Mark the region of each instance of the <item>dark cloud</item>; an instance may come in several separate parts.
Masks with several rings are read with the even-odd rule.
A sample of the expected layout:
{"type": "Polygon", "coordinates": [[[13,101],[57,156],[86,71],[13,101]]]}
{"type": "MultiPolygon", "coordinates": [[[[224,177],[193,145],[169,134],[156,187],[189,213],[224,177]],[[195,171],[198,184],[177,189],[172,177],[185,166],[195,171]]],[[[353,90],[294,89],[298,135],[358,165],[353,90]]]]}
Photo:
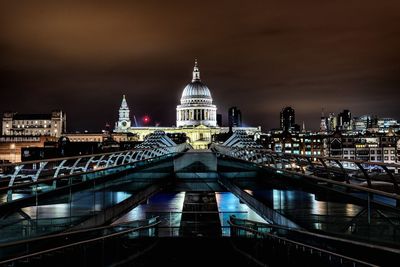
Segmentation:
{"type": "Polygon", "coordinates": [[[304,120],[309,127],[317,128],[321,109],[337,112],[347,107],[355,114],[369,113],[399,118],[400,48],[400,4],[397,0],[377,1],[324,1],[318,0],[296,1],[71,1],[0,1],[0,110],[16,110],[22,112],[45,112],[50,109],[61,108],[68,111],[69,129],[101,129],[105,123],[115,121],[122,93],[126,94],[133,113],[138,117],[148,114],[163,125],[173,125],[175,118],[175,108],[183,88],[190,79],[194,57],[199,59],[203,79],[212,90],[213,98],[222,114],[230,105],[240,106],[247,125],[262,125],[268,128],[277,127],[280,108],[289,105],[295,108],[299,124],[304,120]]]}

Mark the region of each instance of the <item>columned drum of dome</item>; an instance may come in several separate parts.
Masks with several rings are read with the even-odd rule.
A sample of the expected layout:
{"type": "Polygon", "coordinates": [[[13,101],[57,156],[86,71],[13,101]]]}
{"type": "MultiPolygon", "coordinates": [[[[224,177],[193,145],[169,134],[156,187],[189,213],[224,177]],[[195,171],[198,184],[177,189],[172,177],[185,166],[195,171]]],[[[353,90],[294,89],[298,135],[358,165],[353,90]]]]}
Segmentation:
{"type": "Polygon", "coordinates": [[[216,106],[212,104],[212,99],[211,94],[209,88],[205,84],[201,82],[200,77],[200,73],[196,60],[193,72],[193,77],[192,81],[184,88],[181,99],[181,104],[177,106],[177,127],[193,126],[202,125],[214,127],[218,126],[217,125],[216,120],[217,110],[216,106]]]}

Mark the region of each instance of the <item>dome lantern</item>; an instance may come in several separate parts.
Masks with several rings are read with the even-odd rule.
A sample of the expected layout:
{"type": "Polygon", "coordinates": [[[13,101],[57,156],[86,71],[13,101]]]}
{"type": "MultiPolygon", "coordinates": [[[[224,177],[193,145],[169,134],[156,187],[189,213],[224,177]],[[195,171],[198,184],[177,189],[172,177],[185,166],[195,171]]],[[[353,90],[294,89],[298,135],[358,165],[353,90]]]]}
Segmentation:
{"type": "Polygon", "coordinates": [[[193,72],[193,77],[192,82],[198,81],[202,81],[200,79],[200,71],[198,67],[197,59],[195,59],[195,64],[193,72]]]}

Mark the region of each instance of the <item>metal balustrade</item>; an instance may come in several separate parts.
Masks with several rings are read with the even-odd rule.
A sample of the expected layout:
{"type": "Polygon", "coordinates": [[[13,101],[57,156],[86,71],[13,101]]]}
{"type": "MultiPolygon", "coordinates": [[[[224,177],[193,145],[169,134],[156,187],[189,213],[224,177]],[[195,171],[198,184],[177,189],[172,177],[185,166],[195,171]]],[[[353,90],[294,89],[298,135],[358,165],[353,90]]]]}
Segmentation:
{"type": "Polygon", "coordinates": [[[77,174],[120,166],[140,161],[174,153],[182,152],[187,148],[186,144],[170,147],[145,148],[116,152],[81,156],[77,157],[70,157],[24,162],[12,164],[4,164],[0,165],[0,181],[8,181],[8,188],[19,183],[35,182],[42,178],[56,178],[62,176],[77,174]]]}
{"type": "MultiPolygon", "coordinates": [[[[16,266],[23,265],[27,263],[31,263],[36,260],[46,259],[46,257],[70,253],[74,256],[84,249],[94,247],[95,253],[111,253],[108,251],[104,250],[104,245],[108,243],[115,244],[110,242],[116,241],[120,245],[119,249],[124,249],[124,242],[142,237],[153,237],[158,236],[158,227],[161,222],[157,216],[152,218],[140,221],[133,221],[124,223],[81,230],[59,233],[30,239],[21,241],[0,244],[0,266],[16,266]],[[95,245],[100,243],[100,249],[95,245]]],[[[87,261],[95,259],[93,258],[87,259],[87,261]]],[[[83,257],[89,256],[84,253],[83,257]]],[[[78,261],[83,259],[78,258],[78,261]]],[[[42,263],[38,261],[38,264],[42,263]]]]}
{"type": "Polygon", "coordinates": [[[2,202],[10,202],[16,200],[20,196],[13,196],[15,192],[20,192],[29,194],[48,191],[56,189],[59,183],[71,185],[71,184],[89,179],[94,179],[131,168],[135,168],[139,164],[144,164],[152,160],[175,155],[190,148],[190,145],[186,143],[177,145],[164,133],[159,130],[154,133],[149,135],[144,142],[139,145],[134,149],[130,150],[80,156],[57,158],[0,165],[0,192],[7,191],[7,198],[2,198],[2,202]]]}
{"type": "Polygon", "coordinates": [[[400,178],[398,171],[400,168],[400,164],[390,164],[357,160],[329,157],[300,155],[296,154],[280,153],[272,151],[268,149],[248,147],[235,147],[213,144],[211,149],[218,154],[250,162],[263,166],[269,167],[291,173],[298,173],[302,175],[325,178],[332,181],[338,181],[350,185],[354,185],[372,189],[379,189],[388,193],[400,195],[400,190],[399,186],[400,178]],[[345,166],[353,166],[351,169],[345,166]]]}
{"type": "Polygon", "coordinates": [[[294,229],[278,225],[263,223],[244,219],[240,219],[232,215],[228,221],[232,237],[242,237],[266,240],[267,249],[271,250],[268,246],[272,246],[272,250],[285,250],[294,257],[297,253],[300,255],[299,260],[301,261],[302,253],[306,258],[312,256],[324,260],[326,264],[335,266],[339,263],[342,266],[379,266],[371,262],[371,258],[375,262],[380,261],[379,257],[375,257],[374,255],[384,256],[385,261],[397,260],[400,254],[399,250],[376,245],[367,244],[360,242],[309,232],[304,230],[294,229]],[[294,250],[295,252],[288,252],[294,250]],[[347,255],[342,254],[345,252],[347,255]]]}
{"type": "Polygon", "coordinates": [[[187,150],[190,146],[186,143],[177,145],[162,131],[156,131],[145,138],[144,142],[138,145],[135,149],[131,150],[72,157],[58,158],[45,160],[31,161],[12,164],[4,164],[0,165],[0,181],[8,181],[8,187],[12,187],[18,182],[24,183],[29,182],[36,182],[40,178],[44,177],[48,178],[51,177],[56,178],[61,176],[86,173],[87,172],[110,168],[111,167],[121,166],[135,162],[158,157],[187,150]]]}
{"type": "MultiPolygon", "coordinates": [[[[213,144],[211,148],[219,158],[233,159],[249,163],[269,173],[275,173],[272,178],[277,180],[286,177],[293,180],[296,186],[298,182],[311,187],[321,194],[328,194],[333,193],[333,198],[338,197],[343,201],[348,201],[359,206],[360,210],[343,228],[349,235],[372,242],[398,242],[399,217],[400,197],[399,187],[400,177],[396,170],[400,165],[380,163],[330,157],[300,155],[274,152],[268,149],[251,147],[229,146],[213,144]],[[370,170],[377,168],[383,171],[378,175],[370,170]],[[355,169],[346,168],[346,164],[354,164],[355,169]]],[[[342,231],[331,230],[334,233],[342,235],[342,231]]]]}

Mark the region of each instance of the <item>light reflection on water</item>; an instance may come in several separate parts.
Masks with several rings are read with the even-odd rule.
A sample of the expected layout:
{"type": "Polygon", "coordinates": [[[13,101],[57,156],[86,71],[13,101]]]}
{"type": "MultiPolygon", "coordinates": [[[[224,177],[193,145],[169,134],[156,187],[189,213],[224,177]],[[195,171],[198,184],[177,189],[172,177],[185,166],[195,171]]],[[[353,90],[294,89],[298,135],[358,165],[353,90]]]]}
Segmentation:
{"type": "Polygon", "coordinates": [[[355,216],[360,211],[361,207],[357,205],[341,203],[333,201],[321,200],[317,200],[315,194],[298,190],[287,190],[267,189],[265,190],[259,190],[253,191],[253,194],[265,201],[270,201],[274,209],[281,212],[290,214],[302,211],[303,213],[307,213],[315,215],[336,215],[355,216]]]}
{"type": "Polygon", "coordinates": [[[40,219],[41,218],[56,218],[69,217],[70,215],[70,206],[71,205],[63,203],[65,204],[57,204],[45,205],[26,207],[22,208],[22,211],[28,215],[31,219],[36,219],[38,214],[40,219]]]}
{"type": "Polygon", "coordinates": [[[30,194],[14,193],[11,194],[11,199],[8,199],[8,194],[6,193],[1,195],[0,196],[0,203],[4,203],[9,201],[10,200],[15,200],[30,196],[32,195],[30,194]]]}
{"type": "Polygon", "coordinates": [[[91,192],[81,191],[83,192],[78,192],[73,195],[71,200],[68,198],[63,199],[64,203],[50,204],[46,204],[42,205],[40,202],[38,206],[23,207],[22,209],[30,218],[35,219],[60,218],[65,217],[88,216],[94,211],[100,211],[107,207],[117,204],[121,202],[131,196],[132,194],[125,192],[109,192],[111,191],[101,192],[103,191],[93,193],[91,192]]]}
{"type": "Polygon", "coordinates": [[[162,192],[155,195],[148,199],[147,203],[139,205],[117,220],[114,224],[122,223],[137,220],[142,220],[150,218],[155,216],[159,216],[162,222],[160,226],[179,227],[181,219],[182,213],[183,204],[185,196],[185,192],[162,192]]]}
{"type": "MultiPolygon", "coordinates": [[[[251,220],[264,223],[268,223],[254,211],[244,203],[240,203],[239,199],[231,192],[216,192],[216,197],[218,208],[220,220],[222,227],[222,232],[224,236],[229,235],[228,221],[230,216],[234,215],[238,218],[251,220]]],[[[250,194],[250,192],[246,191],[250,194]]]]}

